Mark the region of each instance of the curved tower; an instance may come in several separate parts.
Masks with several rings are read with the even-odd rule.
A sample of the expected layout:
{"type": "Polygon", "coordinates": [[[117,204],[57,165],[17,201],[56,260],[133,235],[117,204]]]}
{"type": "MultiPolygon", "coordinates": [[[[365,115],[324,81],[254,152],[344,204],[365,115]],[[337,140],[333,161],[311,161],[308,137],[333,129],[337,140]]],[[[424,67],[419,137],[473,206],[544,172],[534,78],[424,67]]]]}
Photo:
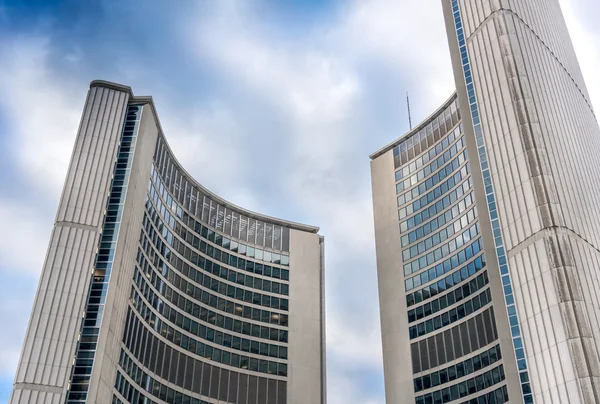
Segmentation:
{"type": "Polygon", "coordinates": [[[557,0],[442,0],[457,90],[456,95],[422,125],[371,156],[382,329],[387,402],[398,403],[596,403],[600,401],[600,317],[598,285],[600,259],[600,131],[557,0]],[[451,139],[465,148],[463,154],[456,156],[451,139]],[[463,180],[463,191],[469,195],[452,196],[463,180]],[[477,253],[482,262],[468,268],[477,253]],[[478,326],[478,317],[489,316],[478,326]],[[411,357],[412,369],[404,365],[411,357]],[[454,119],[454,110],[462,112],[454,119]]]}
{"type": "Polygon", "coordinates": [[[96,80],[91,85],[32,314],[10,403],[227,403],[244,404],[325,403],[324,292],[323,238],[317,234],[318,228],[261,215],[233,205],[204,188],[190,176],[176,160],[165,139],[151,97],[134,97],[129,87],[96,80]]]}

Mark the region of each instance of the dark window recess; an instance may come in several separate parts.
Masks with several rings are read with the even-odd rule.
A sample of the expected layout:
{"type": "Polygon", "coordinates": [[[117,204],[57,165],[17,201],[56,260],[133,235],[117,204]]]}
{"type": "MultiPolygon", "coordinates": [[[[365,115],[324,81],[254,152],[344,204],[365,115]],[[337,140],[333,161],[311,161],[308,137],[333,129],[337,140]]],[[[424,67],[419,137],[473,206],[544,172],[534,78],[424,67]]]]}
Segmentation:
{"type": "Polygon", "coordinates": [[[191,358],[186,356],[186,369],[184,375],[184,388],[188,390],[192,390],[192,382],[194,375],[194,360],[191,358]]]}
{"type": "Polygon", "coordinates": [[[257,404],[257,381],[258,383],[257,377],[253,376],[249,376],[248,391],[248,404],[257,404]]]}
{"type": "Polygon", "coordinates": [[[436,346],[440,348],[438,348],[438,353],[437,362],[440,363],[446,363],[445,351],[447,351],[443,348],[445,348],[444,338],[443,334],[437,334],[436,337],[436,346]]]}
{"type": "Polygon", "coordinates": [[[230,402],[237,403],[238,385],[238,373],[236,372],[230,372],[230,378],[228,388],[228,401],[230,402]]]}
{"type": "Polygon", "coordinates": [[[289,252],[290,238],[290,232],[289,228],[285,228],[285,226],[282,230],[282,250],[288,252],[289,252]]]}
{"type": "Polygon", "coordinates": [[[417,373],[421,372],[420,357],[419,352],[419,348],[417,343],[413,343],[415,344],[411,344],[411,355],[412,359],[413,373],[417,373]]]}
{"type": "Polygon", "coordinates": [[[202,386],[201,390],[201,394],[206,396],[210,396],[209,392],[210,388],[210,381],[212,369],[212,366],[206,363],[203,364],[202,386]]]}
{"type": "MultiPolygon", "coordinates": [[[[435,337],[433,338],[428,338],[427,341],[428,348],[429,354],[429,363],[430,367],[437,367],[438,365],[437,349],[436,348],[435,337]]],[[[440,349],[443,349],[443,346],[441,346],[440,349]]]]}
{"type": "Polygon", "coordinates": [[[278,390],[277,397],[277,404],[286,404],[287,402],[287,389],[286,382],[278,381],[278,387],[277,385],[278,390]]]}
{"type": "Polygon", "coordinates": [[[440,366],[448,362],[462,357],[497,340],[497,335],[494,331],[495,320],[493,312],[493,307],[464,323],[458,325],[441,333],[411,344],[411,350],[413,373],[423,372],[433,367],[440,366]],[[487,331],[484,333],[478,333],[478,328],[483,326],[487,331]]]}
{"type": "Polygon", "coordinates": [[[267,384],[268,382],[267,390],[268,388],[268,397],[266,403],[267,404],[277,404],[277,381],[272,379],[268,379],[267,384]]]}
{"type": "Polygon", "coordinates": [[[229,377],[229,371],[225,369],[221,369],[221,371],[219,381],[220,381],[219,386],[219,390],[218,399],[221,401],[228,401],[228,387],[230,382],[229,377]]]}
{"type": "Polygon", "coordinates": [[[460,330],[463,353],[466,354],[471,352],[471,348],[469,338],[469,330],[467,324],[468,323],[461,323],[459,326],[459,330],[460,330]]]}
{"type": "Polygon", "coordinates": [[[474,318],[470,318],[467,323],[471,342],[471,350],[473,351],[479,349],[480,346],[484,346],[486,341],[485,340],[485,335],[481,336],[478,335],[476,326],[474,318]]]}
{"type": "Polygon", "coordinates": [[[259,378],[258,383],[258,391],[257,402],[261,404],[267,403],[267,393],[268,395],[267,388],[267,379],[263,378],[259,378]]]}
{"type": "Polygon", "coordinates": [[[421,371],[428,370],[431,366],[429,365],[428,356],[427,341],[426,339],[419,342],[419,351],[421,359],[421,371]]]}
{"type": "Polygon", "coordinates": [[[449,362],[455,359],[454,351],[453,347],[454,347],[452,339],[451,330],[447,330],[443,333],[444,337],[445,344],[446,358],[446,362],[449,362]]]}
{"type": "Polygon", "coordinates": [[[246,403],[247,402],[248,390],[248,375],[241,373],[239,375],[238,396],[238,402],[242,403],[246,403]]]}

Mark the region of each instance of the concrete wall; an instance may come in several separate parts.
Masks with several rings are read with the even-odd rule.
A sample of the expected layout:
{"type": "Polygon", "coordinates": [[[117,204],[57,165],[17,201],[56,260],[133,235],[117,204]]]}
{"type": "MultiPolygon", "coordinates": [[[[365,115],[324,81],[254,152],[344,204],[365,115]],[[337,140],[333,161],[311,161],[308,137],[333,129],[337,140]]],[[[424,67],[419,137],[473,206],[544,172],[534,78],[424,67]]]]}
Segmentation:
{"type": "MultiPolygon", "coordinates": [[[[598,303],[598,272],[600,268],[600,185],[600,132],[557,0],[460,0],[460,4],[488,156],[519,314],[535,401],[546,403],[594,403],[600,401],[600,311],[598,303]]],[[[454,70],[461,71],[456,41],[450,41],[454,70]]],[[[461,105],[465,109],[464,78],[457,76],[457,85],[462,92],[461,105]]],[[[449,0],[443,0],[448,25],[453,25],[449,0]]],[[[449,37],[455,31],[449,28],[449,37]]]]}
{"type": "Polygon", "coordinates": [[[319,235],[291,229],[290,234],[290,261],[289,326],[288,383],[287,400],[288,404],[326,404],[325,377],[324,288],[323,279],[324,271],[322,255],[322,239],[319,235]]]}
{"type": "Polygon", "coordinates": [[[118,143],[129,93],[106,88],[90,88],[75,145],[42,273],[17,372],[10,403],[59,403],[64,401],[91,276],[118,143]]]}
{"type": "Polygon", "coordinates": [[[413,374],[412,370],[407,309],[402,268],[402,259],[395,188],[393,154],[391,150],[371,162],[372,189],[374,206],[374,224],[375,228],[381,326],[385,380],[386,402],[398,404],[414,404],[413,374]]]}

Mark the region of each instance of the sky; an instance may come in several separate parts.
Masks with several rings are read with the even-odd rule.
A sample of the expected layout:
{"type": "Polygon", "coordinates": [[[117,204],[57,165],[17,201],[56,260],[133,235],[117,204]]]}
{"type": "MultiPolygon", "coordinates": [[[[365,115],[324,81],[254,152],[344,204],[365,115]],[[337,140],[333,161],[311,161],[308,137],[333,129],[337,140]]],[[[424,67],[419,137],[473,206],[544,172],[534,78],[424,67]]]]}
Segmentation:
{"type": "MultiPolygon", "coordinates": [[[[422,120],[452,94],[454,88],[440,0],[221,0],[217,1],[101,0],[0,0],[0,227],[0,275],[0,402],[7,402],[88,87],[91,80],[102,79],[130,85],[136,95],[152,95],[168,141],[183,166],[205,187],[238,205],[273,216],[319,226],[326,241],[327,378],[329,404],[383,404],[384,396],[369,166],[369,154],[407,132],[406,92],[410,92],[413,122],[422,120]]],[[[600,111],[600,28],[594,18],[600,14],[598,0],[560,0],[596,111],[600,111]]]]}

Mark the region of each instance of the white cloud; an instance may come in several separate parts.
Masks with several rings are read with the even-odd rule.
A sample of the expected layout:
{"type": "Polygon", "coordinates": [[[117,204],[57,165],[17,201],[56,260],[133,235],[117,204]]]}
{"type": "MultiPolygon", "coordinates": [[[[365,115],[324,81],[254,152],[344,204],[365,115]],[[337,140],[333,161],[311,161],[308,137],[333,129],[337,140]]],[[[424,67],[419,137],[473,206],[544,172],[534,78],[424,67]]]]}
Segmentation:
{"type": "Polygon", "coordinates": [[[346,404],[350,403],[355,404],[382,404],[385,402],[383,396],[371,397],[365,397],[364,391],[361,391],[361,384],[357,384],[355,380],[342,374],[335,374],[327,379],[328,404],[346,404]]]}
{"type": "Polygon", "coordinates": [[[0,222],[4,231],[0,232],[0,266],[5,273],[9,272],[38,276],[41,270],[46,251],[52,223],[50,218],[39,215],[36,207],[24,203],[0,199],[0,222]]]}
{"type": "MultiPolygon", "coordinates": [[[[4,289],[0,294],[2,301],[0,305],[0,318],[2,322],[10,326],[10,332],[0,332],[0,379],[8,378],[12,379],[15,373],[24,340],[25,330],[33,304],[33,298],[37,283],[37,277],[33,276],[29,278],[22,276],[22,281],[17,285],[11,281],[12,287],[4,289]],[[27,287],[23,284],[27,282],[27,287]]],[[[5,273],[2,278],[9,279],[5,273]]]]}
{"type": "Polygon", "coordinates": [[[7,40],[0,45],[0,91],[3,95],[0,99],[0,105],[8,118],[6,124],[11,132],[10,141],[18,167],[36,187],[36,192],[41,192],[41,197],[57,198],[62,188],[79,122],[85,93],[81,93],[80,86],[73,86],[73,80],[65,78],[47,68],[49,52],[48,43],[44,38],[7,40]]]}
{"type": "Polygon", "coordinates": [[[172,148],[176,157],[188,171],[192,173],[198,181],[212,192],[225,190],[228,198],[249,209],[256,208],[256,200],[246,190],[243,183],[243,173],[247,163],[252,160],[245,153],[246,140],[242,134],[243,130],[239,127],[237,122],[228,106],[220,102],[215,101],[207,105],[190,105],[185,110],[179,107],[175,113],[171,107],[159,112],[167,140],[172,148]]]}
{"type": "Polygon", "coordinates": [[[364,370],[368,369],[377,371],[383,367],[382,356],[380,327],[379,324],[379,313],[373,310],[372,316],[360,319],[360,327],[343,321],[340,317],[335,315],[331,316],[327,319],[327,338],[328,354],[336,355],[336,362],[348,367],[353,368],[359,366],[364,370]]]}
{"type": "Polygon", "coordinates": [[[350,2],[342,2],[341,6],[343,11],[338,28],[332,30],[334,38],[343,46],[342,51],[357,58],[370,58],[381,64],[386,64],[398,73],[398,77],[403,79],[407,90],[411,89],[417,90],[421,95],[418,99],[419,103],[435,108],[455,90],[441,6],[439,1],[423,2],[388,0],[356,1],[350,2]]]}

